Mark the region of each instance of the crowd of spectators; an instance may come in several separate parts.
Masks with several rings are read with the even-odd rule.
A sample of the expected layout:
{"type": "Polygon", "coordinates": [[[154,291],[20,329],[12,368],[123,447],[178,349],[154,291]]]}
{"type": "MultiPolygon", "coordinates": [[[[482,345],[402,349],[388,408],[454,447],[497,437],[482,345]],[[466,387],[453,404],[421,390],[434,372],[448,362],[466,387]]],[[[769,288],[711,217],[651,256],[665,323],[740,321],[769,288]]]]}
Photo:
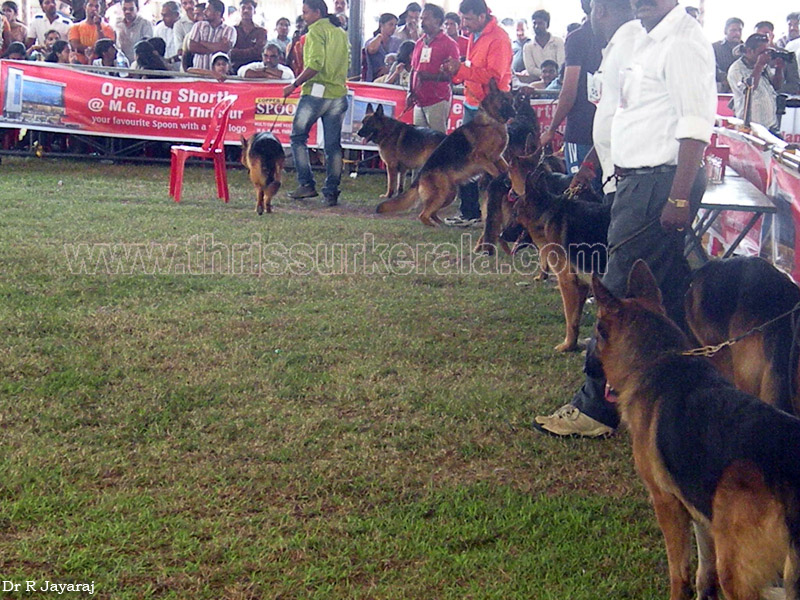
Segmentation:
{"type": "MultiPolygon", "coordinates": [[[[251,78],[288,79],[303,72],[303,46],[307,28],[300,15],[293,25],[288,17],[277,18],[272,33],[255,22],[256,0],[237,0],[238,23],[229,25],[228,11],[222,0],[168,0],[161,4],[160,19],[156,24],[139,13],[139,0],[110,0],[109,5],[119,4],[114,24],[106,18],[106,0],[87,0],[81,10],[70,16],[57,11],[58,0],[39,0],[41,11],[27,25],[20,20],[18,4],[13,0],[2,2],[2,56],[7,58],[158,71],[169,70],[212,75],[219,79],[235,76],[251,78]]],[[[786,29],[778,36],[773,21],[756,22],[748,35],[743,20],[733,17],[726,21],[722,39],[713,44],[718,92],[733,94],[731,105],[736,115],[774,129],[778,128],[782,94],[800,94],[800,11],[786,16],[786,29]]],[[[602,50],[586,21],[572,24],[563,32],[551,31],[550,13],[538,9],[527,19],[503,19],[496,22],[508,35],[511,46],[512,88],[562,91],[557,126],[566,119],[568,128],[589,132],[591,107],[586,100],[586,77],[596,70],[602,50]]],[[[428,47],[439,32],[454,42],[459,60],[468,60],[470,48],[469,28],[462,25],[462,14],[445,12],[443,21],[428,25],[432,32],[414,60],[416,44],[426,37],[422,5],[411,1],[399,15],[384,13],[378,18],[377,29],[367,36],[361,50],[361,80],[399,85],[414,93],[413,87],[432,73],[428,47]]],[[[334,0],[332,13],[344,30],[348,27],[348,0],[334,0]]],[[[574,131],[581,147],[586,145],[585,136],[574,131]]],[[[698,9],[685,7],[686,12],[697,19],[698,9]]],[[[590,6],[583,1],[585,13],[590,6]]]]}
{"type": "Polygon", "coordinates": [[[722,39],[713,44],[716,64],[716,76],[718,92],[733,94],[731,105],[736,116],[748,122],[758,123],[777,133],[786,96],[800,93],[800,76],[797,71],[800,58],[800,12],[792,12],[786,16],[786,32],[776,40],[774,23],[770,21],[760,21],[754,25],[751,33],[745,37],[745,23],[737,17],[731,17],[726,22],[722,39]]]}
{"type": "MultiPolygon", "coordinates": [[[[86,0],[81,10],[73,14],[60,13],[57,0],[39,0],[41,12],[33,17],[28,25],[20,21],[18,3],[8,0],[2,3],[2,58],[110,67],[110,75],[121,74],[114,69],[127,68],[148,71],[182,71],[213,75],[219,79],[237,75],[251,77],[283,79],[293,76],[289,60],[293,44],[299,44],[305,27],[302,18],[298,20],[295,36],[290,36],[291,22],[287,17],[277,18],[273,35],[253,21],[257,0],[239,0],[237,24],[228,25],[226,5],[220,0],[180,0],[167,0],[161,4],[160,19],[156,24],[141,14],[139,0],[92,0],[86,0]],[[117,19],[107,18],[107,8],[119,4],[117,19]]],[[[340,22],[346,26],[346,0],[336,0],[341,10],[340,22]]],[[[302,59],[294,66],[301,67],[302,59]]],[[[159,77],[151,74],[142,77],[159,77]]]]}

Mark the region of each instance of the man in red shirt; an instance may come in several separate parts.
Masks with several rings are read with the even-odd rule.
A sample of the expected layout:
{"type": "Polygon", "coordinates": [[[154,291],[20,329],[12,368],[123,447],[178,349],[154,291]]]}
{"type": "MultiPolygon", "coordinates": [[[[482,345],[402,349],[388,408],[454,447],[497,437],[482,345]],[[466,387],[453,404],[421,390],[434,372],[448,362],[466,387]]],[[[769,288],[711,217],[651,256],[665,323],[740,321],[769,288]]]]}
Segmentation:
{"type": "MultiPolygon", "coordinates": [[[[470,32],[469,47],[466,60],[462,63],[455,59],[446,59],[442,69],[453,75],[456,83],[463,82],[465,90],[464,117],[464,124],[469,123],[475,116],[482,101],[488,93],[490,80],[494,79],[499,89],[503,91],[510,91],[511,65],[513,53],[509,36],[492,15],[483,0],[463,0],[460,5],[463,27],[470,32]]],[[[453,226],[467,226],[480,222],[479,192],[477,183],[469,183],[460,188],[461,206],[461,216],[445,219],[445,224],[453,226]]]]}
{"type": "Polygon", "coordinates": [[[445,15],[444,25],[445,31],[449,37],[455,41],[458,45],[460,58],[465,58],[466,56],[469,40],[466,36],[461,35],[460,31],[461,25],[461,19],[458,13],[450,12],[445,15]]]}
{"type": "Polygon", "coordinates": [[[434,4],[428,3],[422,12],[422,29],[424,34],[415,44],[411,62],[411,79],[410,92],[406,102],[407,106],[414,105],[414,125],[426,127],[445,133],[450,109],[451,97],[450,76],[440,68],[448,58],[459,59],[458,45],[442,31],[444,12],[442,8],[434,4]]]}

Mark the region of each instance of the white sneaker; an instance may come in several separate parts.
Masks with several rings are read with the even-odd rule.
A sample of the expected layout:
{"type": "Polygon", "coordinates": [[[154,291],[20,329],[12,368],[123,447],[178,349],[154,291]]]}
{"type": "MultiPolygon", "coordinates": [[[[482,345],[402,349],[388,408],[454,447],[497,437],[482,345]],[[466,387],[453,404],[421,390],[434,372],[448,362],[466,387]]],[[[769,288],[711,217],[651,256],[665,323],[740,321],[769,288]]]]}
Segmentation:
{"type": "Polygon", "coordinates": [[[481,223],[481,218],[470,219],[466,219],[460,215],[457,216],[445,218],[443,222],[446,226],[455,227],[469,227],[481,223]]]}
{"type": "Polygon", "coordinates": [[[615,430],[581,412],[578,408],[571,404],[566,404],[549,416],[535,416],[533,426],[537,430],[560,437],[588,437],[592,438],[609,436],[614,434],[615,430]]]}

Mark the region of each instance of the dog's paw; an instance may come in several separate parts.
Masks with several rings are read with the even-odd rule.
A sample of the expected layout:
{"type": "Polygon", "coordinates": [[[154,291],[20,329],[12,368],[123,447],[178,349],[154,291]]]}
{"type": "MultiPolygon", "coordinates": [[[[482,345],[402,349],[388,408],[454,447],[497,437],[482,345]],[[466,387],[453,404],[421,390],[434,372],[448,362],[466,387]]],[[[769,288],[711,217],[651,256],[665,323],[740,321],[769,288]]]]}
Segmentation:
{"type": "Polygon", "coordinates": [[[578,346],[577,342],[573,341],[571,342],[566,340],[555,347],[555,350],[560,353],[571,352],[578,350],[578,346]]]}
{"type": "Polygon", "coordinates": [[[255,210],[258,215],[260,216],[262,215],[264,211],[264,207],[263,204],[259,203],[256,206],[255,210]]]}
{"type": "Polygon", "coordinates": [[[387,199],[392,197],[392,195],[387,193],[388,194],[382,194],[378,197],[382,199],[387,199]]]}

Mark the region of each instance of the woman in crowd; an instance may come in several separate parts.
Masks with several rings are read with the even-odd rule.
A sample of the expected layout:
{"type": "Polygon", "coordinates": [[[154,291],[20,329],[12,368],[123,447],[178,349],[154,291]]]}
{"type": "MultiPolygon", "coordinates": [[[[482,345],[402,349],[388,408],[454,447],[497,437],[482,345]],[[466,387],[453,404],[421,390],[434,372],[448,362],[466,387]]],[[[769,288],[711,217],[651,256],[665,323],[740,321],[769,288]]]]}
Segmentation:
{"type": "Polygon", "coordinates": [[[379,27],[374,33],[374,37],[365,43],[364,47],[366,54],[366,81],[372,82],[377,78],[388,73],[388,70],[385,65],[385,56],[389,53],[398,52],[402,41],[393,35],[396,29],[398,20],[396,16],[390,13],[383,13],[379,19],[379,27]]]}
{"type": "Polygon", "coordinates": [[[8,0],[2,3],[2,11],[10,26],[10,40],[25,43],[27,36],[27,29],[26,25],[18,20],[18,5],[12,0],[8,0]]]}
{"type": "MultiPolygon", "coordinates": [[[[134,46],[135,61],[131,67],[132,69],[152,71],[167,71],[168,69],[163,60],[158,54],[149,40],[140,40],[134,46]]],[[[146,75],[142,75],[142,78],[148,79],[161,78],[160,76],[146,75]]]]}
{"type": "Polygon", "coordinates": [[[415,45],[410,39],[402,42],[396,58],[389,71],[388,75],[376,79],[375,83],[384,83],[398,85],[408,89],[410,82],[411,58],[415,45]]]}
{"type": "Polygon", "coordinates": [[[70,64],[70,54],[71,50],[69,44],[66,40],[57,40],[53,45],[51,50],[44,60],[47,62],[63,64],[70,64]]]}

